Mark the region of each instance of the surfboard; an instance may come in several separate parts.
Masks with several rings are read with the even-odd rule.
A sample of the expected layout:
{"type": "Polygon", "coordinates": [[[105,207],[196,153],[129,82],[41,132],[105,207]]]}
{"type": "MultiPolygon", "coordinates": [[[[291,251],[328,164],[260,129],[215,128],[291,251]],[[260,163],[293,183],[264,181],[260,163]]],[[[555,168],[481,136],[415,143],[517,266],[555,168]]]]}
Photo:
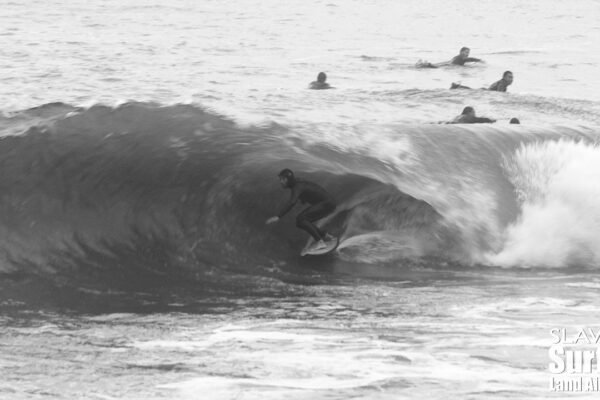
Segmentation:
{"type": "Polygon", "coordinates": [[[335,237],[325,242],[327,246],[324,248],[317,250],[313,249],[315,244],[314,240],[311,238],[300,254],[302,256],[311,255],[315,256],[320,255],[324,255],[332,252],[338,247],[339,243],[339,238],[335,237]]]}
{"type": "Polygon", "coordinates": [[[431,63],[427,61],[420,60],[415,64],[415,68],[438,68],[436,65],[431,63]]]}

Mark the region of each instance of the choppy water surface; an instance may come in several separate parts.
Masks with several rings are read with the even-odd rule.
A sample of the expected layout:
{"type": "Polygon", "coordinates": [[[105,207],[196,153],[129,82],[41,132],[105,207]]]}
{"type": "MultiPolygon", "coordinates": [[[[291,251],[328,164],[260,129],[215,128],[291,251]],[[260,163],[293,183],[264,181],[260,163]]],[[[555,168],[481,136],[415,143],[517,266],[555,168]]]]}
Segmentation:
{"type": "Polygon", "coordinates": [[[467,273],[458,280],[434,281],[420,285],[404,282],[391,283],[366,281],[303,289],[289,297],[224,300],[217,306],[187,304],[186,312],[137,314],[125,313],[92,316],[34,315],[24,318],[4,317],[2,394],[8,398],[197,398],[201,395],[213,399],[248,398],[397,398],[445,398],[449,392],[460,398],[565,398],[548,392],[547,350],[551,343],[548,331],[554,326],[589,325],[590,317],[598,307],[597,282],[590,286],[578,284],[582,276],[568,278],[497,276],[483,280],[467,273]],[[560,291],[578,292],[569,299],[555,295],[560,291]]]}

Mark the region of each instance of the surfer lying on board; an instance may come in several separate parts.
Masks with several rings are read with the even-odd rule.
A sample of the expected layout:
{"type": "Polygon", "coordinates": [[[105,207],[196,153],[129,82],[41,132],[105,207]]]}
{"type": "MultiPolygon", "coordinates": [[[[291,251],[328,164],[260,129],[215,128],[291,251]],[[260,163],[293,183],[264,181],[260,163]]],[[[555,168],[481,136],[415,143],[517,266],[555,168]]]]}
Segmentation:
{"type": "Polygon", "coordinates": [[[489,87],[488,90],[493,91],[505,92],[507,91],[507,87],[512,84],[513,80],[513,73],[510,71],[504,71],[502,79],[496,82],[489,87]]]}
{"type": "Polygon", "coordinates": [[[458,55],[452,58],[452,59],[449,64],[455,65],[459,65],[463,66],[466,62],[479,62],[483,61],[481,59],[469,57],[470,53],[470,49],[467,47],[462,47],[460,50],[458,55]]]}
{"type": "Polygon", "coordinates": [[[476,117],[475,111],[473,107],[467,106],[463,110],[461,114],[453,119],[449,124],[462,124],[485,123],[493,123],[497,121],[492,119],[481,117],[476,117]]]}
{"type": "Polygon", "coordinates": [[[319,250],[326,247],[326,241],[332,238],[331,236],[314,225],[314,222],[321,219],[330,214],[335,210],[336,206],[331,196],[320,186],[312,182],[296,178],[290,169],[283,169],[278,176],[283,189],[291,189],[291,196],[289,201],[281,210],[278,215],[270,218],[265,222],[268,224],[275,223],[292,209],[300,199],[301,204],[307,203],[311,205],[296,216],[296,223],[297,227],[307,232],[312,236],[316,243],[313,250],[319,250]]]}
{"type": "MultiPolygon", "coordinates": [[[[492,84],[487,90],[492,91],[507,92],[507,87],[511,85],[513,81],[513,73],[510,71],[505,71],[503,74],[502,79],[492,84]]],[[[472,89],[469,87],[461,84],[452,82],[450,89],[472,89]]],[[[481,89],[486,90],[485,87],[481,89]]]]}
{"type": "Polygon", "coordinates": [[[417,64],[417,67],[424,68],[437,68],[441,66],[455,65],[464,66],[468,62],[482,62],[481,59],[469,57],[470,51],[469,47],[462,47],[458,55],[452,58],[450,61],[433,64],[428,62],[419,61],[417,64]]]}

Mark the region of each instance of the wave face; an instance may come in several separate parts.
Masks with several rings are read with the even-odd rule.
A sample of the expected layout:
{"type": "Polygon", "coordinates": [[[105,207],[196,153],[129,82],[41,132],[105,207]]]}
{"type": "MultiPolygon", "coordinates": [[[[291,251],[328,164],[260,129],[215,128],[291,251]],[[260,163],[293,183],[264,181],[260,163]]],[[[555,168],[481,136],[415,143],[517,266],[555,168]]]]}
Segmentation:
{"type": "Polygon", "coordinates": [[[68,277],[143,271],[165,276],[176,274],[200,279],[237,274],[276,275],[306,263],[297,255],[308,237],[295,228],[293,216],[298,208],[274,227],[263,223],[289,196],[280,188],[275,175],[285,166],[327,188],[340,204],[335,213],[323,223],[342,238],[339,255],[328,260],[333,264],[394,262],[405,259],[437,259],[468,264],[557,267],[572,265],[595,266],[599,265],[600,209],[598,205],[600,154],[595,133],[581,128],[544,128],[429,125],[425,126],[362,127],[330,133],[313,135],[278,126],[244,127],[192,105],[163,106],[135,102],[115,108],[100,106],[81,109],[58,103],[3,117],[0,122],[4,135],[0,142],[1,237],[0,268],[1,273],[68,277]]]}

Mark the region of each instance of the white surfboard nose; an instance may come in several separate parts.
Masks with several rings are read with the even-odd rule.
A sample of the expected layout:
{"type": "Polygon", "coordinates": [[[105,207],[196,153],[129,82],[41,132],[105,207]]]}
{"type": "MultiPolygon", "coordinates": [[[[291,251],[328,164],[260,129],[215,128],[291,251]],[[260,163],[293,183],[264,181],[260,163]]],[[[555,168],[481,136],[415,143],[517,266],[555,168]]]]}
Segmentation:
{"type": "Polygon", "coordinates": [[[310,255],[321,255],[329,253],[333,251],[338,247],[339,243],[339,238],[334,237],[330,235],[328,235],[327,239],[324,246],[317,247],[316,243],[312,239],[305,247],[301,252],[301,256],[310,255]],[[313,245],[309,245],[312,241],[313,245]]]}

